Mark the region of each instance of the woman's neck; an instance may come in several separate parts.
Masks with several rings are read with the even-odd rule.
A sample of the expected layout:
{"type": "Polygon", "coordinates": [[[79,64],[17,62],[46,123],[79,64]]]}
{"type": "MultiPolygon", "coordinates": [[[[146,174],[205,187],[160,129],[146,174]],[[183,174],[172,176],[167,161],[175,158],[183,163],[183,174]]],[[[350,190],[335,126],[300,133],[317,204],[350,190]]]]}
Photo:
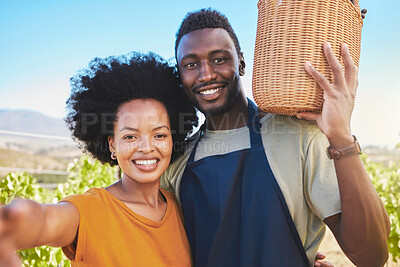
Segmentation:
{"type": "Polygon", "coordinates": [[[166,202],[160,192],[160,184],[159,180],[154,183],[147,183],[145,184],[134,181],[130,178],[124,175],[121,180],[108,187],[108,191],[120,200],[124,202],[135,203],[144,205],[148,205],[152,207],[157,207],[160,203],[166,202]]]}

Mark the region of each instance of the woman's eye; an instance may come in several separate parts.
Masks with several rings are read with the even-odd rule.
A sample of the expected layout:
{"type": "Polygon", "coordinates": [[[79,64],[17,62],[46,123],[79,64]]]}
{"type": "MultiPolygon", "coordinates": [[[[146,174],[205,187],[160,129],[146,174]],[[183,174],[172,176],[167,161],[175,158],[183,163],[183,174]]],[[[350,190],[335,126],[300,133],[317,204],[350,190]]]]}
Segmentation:
{"type": "Polygon", "coordinates": [[[158,139],[162,139],[166,137],[166,135],[164,134],[159,134],[155,135],[155,138],[158,139]]]}
{"type": "Polygon", "coordinates": [[[137,138],[135,136],[131,135],[127,135],[122,138],[126,140],[131,140],[137,138]]]}

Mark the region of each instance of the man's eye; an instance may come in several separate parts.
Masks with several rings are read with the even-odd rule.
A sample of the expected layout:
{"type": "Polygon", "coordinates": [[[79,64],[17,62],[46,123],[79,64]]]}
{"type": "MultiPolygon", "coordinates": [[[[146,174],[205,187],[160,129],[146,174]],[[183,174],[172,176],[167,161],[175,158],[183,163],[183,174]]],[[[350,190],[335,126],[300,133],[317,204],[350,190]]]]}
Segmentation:
{"type": "Polygon", "coordinates": [[[218,63],[223,63],[226,59],[222,57],[218,57],[220,58],[215,58],[213,61],[213,63],[220,64],[218,63]]]}
{"type": "Polygon", "coordinates": [[[133,135],[127,135],[122,138],[126,140],[131,140],[137,138],[133,135]]]}
{"type": "Polygon", "coordinates": [[[198,64],[194,62],[191,62],[184,64],[185,68],[191,69],[196,67],[197,65],[198,64]]]}

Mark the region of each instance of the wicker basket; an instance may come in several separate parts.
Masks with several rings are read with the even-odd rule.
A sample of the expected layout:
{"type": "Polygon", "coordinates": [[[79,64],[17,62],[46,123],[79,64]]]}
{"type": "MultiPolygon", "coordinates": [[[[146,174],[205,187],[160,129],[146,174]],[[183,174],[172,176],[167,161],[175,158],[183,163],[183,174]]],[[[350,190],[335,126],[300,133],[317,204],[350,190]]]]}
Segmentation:
{"type": "Polygon", "coordinates": [[[266,112],[290,115],[300,112],[311,112],[320,113],[323,102],[323,91],[311,76],[304,70],[304,65],[307,60],[332,82],[332,73],[322,49],[324,42],[329,41],[336,56],[343,65],[340,53],[341,42],[347,44],[354,62],[358,66],[360,54],[362,20],[358,0],[354,0],[354,4],[349,0],[260,0],[258,4],[259,9],[255,49],[253,75],[253,96],[258,106],[266,112]]]}

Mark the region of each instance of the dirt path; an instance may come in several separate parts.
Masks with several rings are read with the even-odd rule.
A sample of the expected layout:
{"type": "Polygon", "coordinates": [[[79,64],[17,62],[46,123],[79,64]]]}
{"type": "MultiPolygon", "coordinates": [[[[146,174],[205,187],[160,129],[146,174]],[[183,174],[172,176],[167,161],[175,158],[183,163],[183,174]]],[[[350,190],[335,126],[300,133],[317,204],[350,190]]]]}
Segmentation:
{"type": "MultiPolygon", "coordinates": [[[[331,261],[334,265],[336,267],[352,267],[356,266],[350,262],[341,250],[334,237],[331,231],[327,228],[326,234],[324,239],[319,249],[319,251],[326,255],[327,256],[327,260],[331,261]]],[[[397,263],[391,260],[389,260],[385,267],[400,267],[400,259],[397,263]]]]}

